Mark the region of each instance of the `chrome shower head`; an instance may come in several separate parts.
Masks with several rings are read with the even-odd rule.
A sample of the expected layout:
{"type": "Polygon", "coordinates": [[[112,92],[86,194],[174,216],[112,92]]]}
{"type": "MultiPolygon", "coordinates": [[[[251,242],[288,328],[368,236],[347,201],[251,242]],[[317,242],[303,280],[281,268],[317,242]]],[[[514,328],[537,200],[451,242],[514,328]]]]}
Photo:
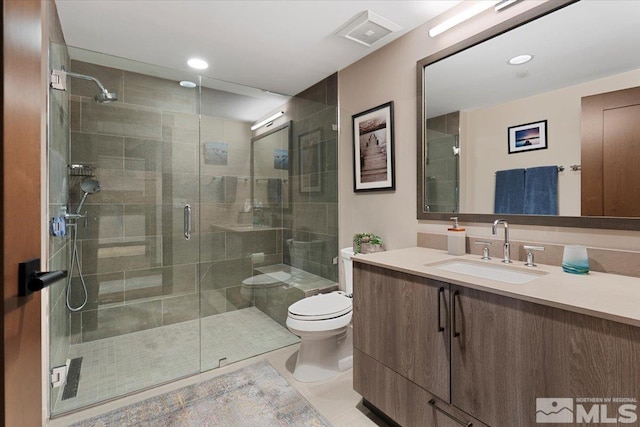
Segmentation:
{"type": "Polygon", "coordinates": [[[101,186],[100,182],[94,179],[92,179],[86,178],[81,184],[81,188],[84,193],[90,194],[94,194],[100,192],[101,188],[101,186]]]}
{"type": "Polygon", "coordinates": [[[94,97],[95,101],[102,104],[117,101],[117,94],[113,92],[109,92],[105,90],[105,91],[100,93],[94,97]]]}
{"type": "Polygon", "coordinates": [[[75,213],[79,215],[88,195],[98,193],[101,189],[101,185],[99,181],[90,178],[86,178],[81,184],[81,188],[83,192],[83,195],[75,213]]]}
{"type": "Polygon", "coordinates": [[[61,70],[52,70],[52,81],[51,86],[56,89],[62,90],[66,90],[66,76],[92,81],[99,87],[100,91],[94,98],[97,103],[109,103],[118,100],[116,92],[109,92],[97,78],[87,75],[61,70]]]}

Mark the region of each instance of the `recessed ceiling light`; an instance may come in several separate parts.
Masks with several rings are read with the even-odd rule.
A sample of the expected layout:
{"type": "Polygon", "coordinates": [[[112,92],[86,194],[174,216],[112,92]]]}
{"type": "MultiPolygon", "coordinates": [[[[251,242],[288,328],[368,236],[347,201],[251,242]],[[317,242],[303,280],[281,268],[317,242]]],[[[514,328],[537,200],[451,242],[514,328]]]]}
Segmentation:
{"type": "Polygon", "coordinates": [[[523,54],[525,55],[519,55],[512,58],[508,61],[509,64],[514,65],[520,65],[528,62],[532,60],[533,59],[533,55],[527,54],[523,54]]]}
{"type": "Polygon", "coordinates": [[[187,64],[191,67],[195,69],[201,70],[209,68],[208,67],[208,63],[205,61],[201,59],[197,58],[192,58],[187,61],[187,64]]]}
{"type": "Polygon", "coordinates": [[[179,82],[180,86],[187,88],[194,88],[196,87],[196,83],[189,81],[181,81],[179,82]]]}

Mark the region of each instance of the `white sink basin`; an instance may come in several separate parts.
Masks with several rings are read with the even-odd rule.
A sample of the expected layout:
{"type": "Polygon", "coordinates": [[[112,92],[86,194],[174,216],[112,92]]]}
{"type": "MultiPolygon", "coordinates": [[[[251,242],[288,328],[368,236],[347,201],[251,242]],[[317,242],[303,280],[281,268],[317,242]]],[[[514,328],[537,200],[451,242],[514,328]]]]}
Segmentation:
{"type": "Polygon", "coordinates": [[[505,265],[492,264],[484,262],[476,262],[468,260],[449,260],[426,265],[438,269],[461,274],[513,284],[524,284],[540,277],[546,273],[541,271],[535,272],[512,267],[505,265]]]}

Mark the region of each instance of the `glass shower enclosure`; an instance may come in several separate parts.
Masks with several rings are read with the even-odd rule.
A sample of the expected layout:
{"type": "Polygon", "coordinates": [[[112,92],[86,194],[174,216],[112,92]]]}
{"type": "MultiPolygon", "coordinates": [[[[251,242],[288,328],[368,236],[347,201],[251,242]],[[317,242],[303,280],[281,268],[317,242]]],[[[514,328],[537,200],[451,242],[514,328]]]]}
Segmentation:
{"type": "Polygon", "coordinates": [[[105,104],[94,99],[100,89],[94,80],[67,76],[67,91],[50,90],[49,149],[49,217],[65,219],[66,232],[50,236],[50,268],[69,270],[69,279],[58,282],[49,291],[50,368],[67,369],[67,384],[50,388],[50,412],[54,416],[182,378],[298,342],[285,326],[288,305],[309,294],[336,289],[337,228],[308,229],[309,217],[319,213],[331,219],[337,210],[336,149],[336,107],[325,103],[278,96],[255,89],[54,44],[50,50],[51,70],[64,70],[96,79],[118,99],[105,104]],[[298,141],[318,119],[329,122],[325,140],[316,141],[323,152],[313,176],[299,173],[298,141]],[[280,108],[290,111],[280,124],[253,132],[251,124],[280,108]],[[313,178],[326,184],[319,192],[299,191],[299,182],[313,178]]]}

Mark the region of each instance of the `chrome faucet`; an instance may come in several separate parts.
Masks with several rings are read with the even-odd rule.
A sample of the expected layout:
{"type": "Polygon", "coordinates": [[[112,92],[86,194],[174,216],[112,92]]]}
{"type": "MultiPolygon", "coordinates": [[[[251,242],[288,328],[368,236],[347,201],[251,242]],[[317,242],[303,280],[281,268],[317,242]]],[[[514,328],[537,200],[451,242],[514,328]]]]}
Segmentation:
{"type": "Polygon", "coordinates": [[[492,228],[492,234],[497,236],[497,226],[503,223],[505,232],[504,251],[504,257],[502,261],[504,263],[513,263],[510,259],[510,252],[509,233],[508,224],[506,220],[502,219],[498,219],[493,222],[492,228]]]}

